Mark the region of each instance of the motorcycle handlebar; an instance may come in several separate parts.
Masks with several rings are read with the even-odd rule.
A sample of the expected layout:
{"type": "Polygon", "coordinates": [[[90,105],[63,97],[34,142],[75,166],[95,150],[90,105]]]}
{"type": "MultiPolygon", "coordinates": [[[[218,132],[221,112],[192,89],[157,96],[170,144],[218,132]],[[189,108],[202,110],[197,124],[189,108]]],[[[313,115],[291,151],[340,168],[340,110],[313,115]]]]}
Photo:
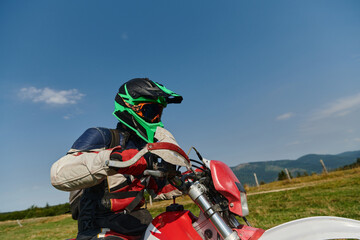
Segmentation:
{"type": "Polygon", "coordinates": [[[167,177],[168,175],[169,174],[162,171],[156,170],[145,170],[143,174],[148,176],[161,177],[167,177]]]}

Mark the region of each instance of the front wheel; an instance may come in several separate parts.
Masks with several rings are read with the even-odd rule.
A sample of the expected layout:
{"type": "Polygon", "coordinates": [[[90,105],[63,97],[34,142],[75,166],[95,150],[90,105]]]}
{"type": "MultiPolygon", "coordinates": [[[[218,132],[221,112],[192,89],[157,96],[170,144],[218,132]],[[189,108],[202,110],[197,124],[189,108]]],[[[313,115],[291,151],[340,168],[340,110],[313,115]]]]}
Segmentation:
{"type": "Polygon", "coordinates": [[[312,217],[300,219],[285,223],[267,230],[258,240],[315,240],[338,239],[360,239],[360,221],[344,218],[338,217],[320,216],[318,217],[312,217]]]}

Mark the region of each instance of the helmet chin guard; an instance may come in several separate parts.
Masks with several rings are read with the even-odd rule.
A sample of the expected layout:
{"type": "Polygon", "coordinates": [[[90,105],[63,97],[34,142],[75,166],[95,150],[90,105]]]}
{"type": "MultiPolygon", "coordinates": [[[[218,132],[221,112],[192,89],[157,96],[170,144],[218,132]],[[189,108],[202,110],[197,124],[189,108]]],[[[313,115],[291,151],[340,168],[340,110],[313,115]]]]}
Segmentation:
{"type": "Polygon", "coordinates": [[[147,122],[135,113],[136,112],[132,113],[130,111],[134,112],[130,109],[126,109],[123,111],[116,111],[116,103],[115,105],[115,110],[113,114],[116,118],[126,126],[132,130],[140,137],[145,141],[149,143],[153,143],[154,141],[154,135],[157,128],[158,127],[164,127],[163,123],[161,121],[156,123],[149,123],[147,122]]]}

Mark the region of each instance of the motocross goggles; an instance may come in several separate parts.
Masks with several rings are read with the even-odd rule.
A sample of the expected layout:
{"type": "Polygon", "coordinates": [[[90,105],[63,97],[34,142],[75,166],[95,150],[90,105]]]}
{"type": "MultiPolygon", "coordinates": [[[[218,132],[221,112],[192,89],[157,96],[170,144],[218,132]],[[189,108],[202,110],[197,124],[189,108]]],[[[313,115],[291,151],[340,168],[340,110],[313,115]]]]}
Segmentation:
{"type": "Polygon", "coordinates": [[[161,105],[161,104],[153,102],[149,102],[141,103],[134,105],[129,105],[131,104],[125,102],[126,105],[133,110],[133,111],[147,122],[152,123],[157,123],[161,121],[161,117],[164,106],[161,105]]]}

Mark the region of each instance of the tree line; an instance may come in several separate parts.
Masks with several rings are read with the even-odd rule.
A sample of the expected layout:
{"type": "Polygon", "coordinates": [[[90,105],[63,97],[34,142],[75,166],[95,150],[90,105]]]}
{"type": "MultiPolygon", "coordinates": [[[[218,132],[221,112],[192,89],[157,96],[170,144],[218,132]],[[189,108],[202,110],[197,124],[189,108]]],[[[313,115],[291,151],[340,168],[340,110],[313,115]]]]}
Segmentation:
{"type": "Polygon", "coordinates": [[[25,210],[4,213],[0,213],[0,221],[11,220],[18,220],[31,218],[42,217],[61,215],[69,212],[70,211],[70,207],[69,203],[64,203],[66,204],[62,204],[51,206],[50,207],[47,203],[45,207],[38,207],[34,205],[33,205],[29,208],[25,210]]]}

